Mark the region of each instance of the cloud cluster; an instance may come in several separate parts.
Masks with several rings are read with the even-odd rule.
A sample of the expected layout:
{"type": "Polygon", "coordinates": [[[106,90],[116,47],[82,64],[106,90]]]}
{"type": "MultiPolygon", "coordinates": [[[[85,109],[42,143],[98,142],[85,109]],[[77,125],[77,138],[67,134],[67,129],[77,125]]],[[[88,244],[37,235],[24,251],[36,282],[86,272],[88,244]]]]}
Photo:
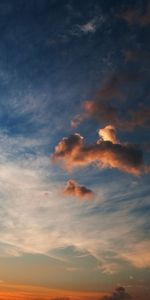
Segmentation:
{"type": "Polygon", "coordinates": [[[76,181],[72,180],[69,180],[66,185],[65,189],[63,191],[64,195],[68,195],[82,198],[89,198],[93,197],[93,192],[89,189],[87,187],[78,185],[76,181]]]}
{"type": "Polygon", "coordinates": [[[142,152],[138,148],[128,144],[123,144],[117,143],[116,135],[115,134],[115,130],[113,126],[109,125],[99,131],[101,138],[95,143],[87,146],[84,142],[84,138],[79,134],[74,134],[67,138],[63,138],[55,148],[55,152],[52,156],[53,161],[62,163],[66,170],[71,170],[80,167],[85,167],[89,165],[94,164],[100,168],[115,168],[120,170],[124,172],[130,173],[136,175],[140,175],[143,164],[142,152]]]}
{"type": "Polygon", "coordinates": [[[113,295],[105,296],[101,299],[103,300],[127,300],[132,299],[131,295],[129,295],[126,291],[124,287],[117,287],[116,290],[111,294],[113,295]]]}

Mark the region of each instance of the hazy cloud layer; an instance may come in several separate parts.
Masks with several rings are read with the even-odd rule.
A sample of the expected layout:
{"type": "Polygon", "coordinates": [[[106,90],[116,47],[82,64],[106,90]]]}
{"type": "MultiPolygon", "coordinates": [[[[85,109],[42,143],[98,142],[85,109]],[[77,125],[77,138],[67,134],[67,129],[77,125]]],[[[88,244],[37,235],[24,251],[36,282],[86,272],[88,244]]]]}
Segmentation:
{"type": "MultiPolygon", "coordinates": [[[[54,249],[60,249],[71,246],[80,251],[94,256],[98,262],[98,269],[105,274],[113,274],[119,271],[121,267],[120,260],[125,261],[139,268],[147,267],[149,265],[148,254],[148,241],[142,239],[142,228],[146,222],[145,216],[138,218],[132,214],[134,208],[145,204],[146,197],[137,198],[131,187],[126,187],[124,181],[115,187],[112,183],[97,188],[94,201],[89,201],[85,203],[84,201],[68,201],[68,197],[58,194],[58,189],[61,184],[51,181],[52,171],[48,159],[42,156],[38,158],[33,156],[23,158],[22,154],[16,161],[15,156],[16,155],[13,151],[14,143],[13,139],[7,139],[8,150],[14,157],[9,157],[2,150],[1,154],[0,177],[1,202],[0,221],[1,230],[0,241],[0,256],[17,256],[24,253],[41,254],[49,255],[56,258],[61,259],[61,255],[57,256],[54,249]],[[126,206],[124,201],[118,206],[117,198],[122,199],[129,199],[126,206]],[[111,249],[111,253],[115,253],[112,258],[107,253],[108,249],[111,249]],[[47,167],[49,171],[48,181],[46,178],[47,167]],[[111,209],[115,207],[115,211],[111,209]]],[[[80,136],[76,135],[73,139],[69,149],[78,143],[80,149],[80,136]]],[[[31,145],[26,140],[22,138],[22,143],[26,145],[31,145]]],[[[15,137],[15,143],[19,143],[21,137],[20,136],[18,142],[15,137]]]]}

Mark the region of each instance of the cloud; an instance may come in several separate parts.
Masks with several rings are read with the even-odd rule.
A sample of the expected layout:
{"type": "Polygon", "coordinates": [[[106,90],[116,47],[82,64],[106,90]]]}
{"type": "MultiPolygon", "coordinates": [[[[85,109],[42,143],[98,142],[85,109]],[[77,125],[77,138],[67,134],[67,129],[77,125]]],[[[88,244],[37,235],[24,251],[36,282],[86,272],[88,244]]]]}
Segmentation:
{"type": "Polygon", "coordinates": [[[140,175],[142,170],[143,164],[142,152],[136,147],[132,145],[126,144],[112,143],[112,139],[116,143],[116,139],[113,127],[108,127],[102,129],[102,134],[105,139],[107,134],[107,139],[109,138],[111,140],[105,140],[101,139],[97,141],[97,143],[89,145],[85,145],[84,139],[81,135],[76,133],[67,138],[63,138],[55,148],[55,152],[52,156],[52,160],[55,162],[62,163],[64,168],[69,171],[75,168],[84,167],[93,164],[100,168],[116,168],[124,172],[130,173],[136,175],[140,175]]]}
{"type": "Polygon", "coordinates": [[[125,87],[127,88],[134,82],[136,82],[139,76],[135,74],[119,73],[110,75],[108,79],[104,81],[101,88],[94,97],[90,100],[84,101],[82,106],[83,112],[75,116],[75,117],[71,122],[72,127],[75,128],[87,118],[91,117],[95,119],[96,121],[105,125],[109,122],[110,123],[121,130],[125,130],[130,131],[134,130],[138,127],[143,127],[145,128],[149,126],[150,112],[150,108],[141,103],[137,103],[137,108],[133,110],[131,109],[125,110],[125,114],[124,111],[126,102],[125,101],[125,87]],[[120,101],[122,105],[120,107],[120,101]]]}
{"type": "Polygon", "coordinates": [[[89,198],[93,197],[93,192],[89,189],[87,187],[78,185],[75,180],[69,180],[67,183],[67,184],[63,192],[65,194],[63,195],[67,195],[83,198],[89,198]]]}
{"type": "Polygon", "coordinates": [[[149,256],[150,242],[148,241],[143,241],[143,242],[138,245],[138,243],[134,249],[131,249],[131,251],[127,253],[125,251],[122,255],[122,257],[126,259],[126,260],[130,262],[132,261],[132,263],[135,267],[140,268],[150,267],[150,254],[149,256]]]}
{"type": "Polygon", "coordinates": [[[78,25],[79,28],[81,32],[83,32],[85,34],[92,33],[90,34],[94,33],[95,33],[95,32],[99,27],[101,24],[105,22],[105,19],[102,13],[100,11],[97,16],[93,17],[92,19],[85,23],[81,25],[78,25]]]}
{"type": "Polygon", "coordinates": [[[79,114],[77,114],[71,121],[71,127],[73,128],[77,128],[78,125],[83,121],[84,121],[84,117],[79,114]]]}
{"type": "Polygon", "coordinates": [[[101,122],[105,124],[109,122],[114,126],[122,130],[132,131],[138,127],[144,127],[148,126],[149,122],[150,114],[150,108],[139,102],[137,109],[133,111],[132,109],[126,111],[126,115],[122,114],[122,109],[118,104],[121,100],[123,108],[123,104],[125,97],[125,95],[122,88],[132,83],[138,79],[138,76],[133,74],[121,74],[117,73],[119,74],[114,74],[107,79],[102,86],[102,87],[92,100],[88,100],[83,103],[83,109],[87,117],[95,118],[97,122],[101,122]]]}
{"type": "Polygon", "coordinates": [[[96,26],[96,21],[97,20],[93,19],[92,20],[84,24],[79,26],[81,31],[83,31],[85,33],[94,33],[96,30],[97,24],[96,26]]]}
{"type": "Polygon", "coordinates": [[[140,9],[132,8],[127,9],[129,10],[124,11],[122,15],[121,14],[121,18],[125,20],[129,25],[133,25],[135,24],[143,27],[144,26],[148,26],[150,23],[150,3],[147,3],[147,6],[145,8],[145,12],[143,13],[141,13],[140,9]]]}
{"type": "Polygon", "coordinates": [[[117,144],[118,142],[116,136],[116,132],[115,127],[111,125],[108,125],[104,128],[99,130],[99,131],[100,138],[101,136],[103,140],[106,141],[110,141],[114,144],[117,144]]]}
{"type": "Polygon", "coordinates": [[[136,50],[128,50],[124,52],[125,59],[128,61],[132,60],[135,61],[133,60],[137,61],[135,60],[141,60],[149,63],[150,61],[150,53],[148,51],[136,50]]]}
{"type": "Polygon", "coordinates": [[[119,110],[120,109],[115,106],[111,105],[111,103],[107,103],[99,99],[95,101],[88,101],[84,102],[83,107],[88,116],[95,118],[98,122],[102,122],[106,123],[110,121],[112,125],[117,127],[121,130],[131,131],[136,129],[136,127],[147,127],[148,125],[149,120],[150,116],[150,108],[144,105],[145,104],[140,104],[138,110],[136,111],[129,110],[127,118],[122,117],[119,110]]]}
{"type": "Polygon", "coordinates": [[[121,14],[121,18],[126,21],[129,25],[132,25],[138,22],[139,20],[139,13],[138,9],[132,9],[130,8],[128,9],[121,14]]]}
{"type": "Polygon", "coordinates": [[[102,272],[103,273],[109,275],[113,275],[119,272],[120,270],[120,265],[119,267],[118,263],[106,261],[105,261],[101,263],[99,267],[102,272]]]}
{"type": "Polygon", "coordinates": [[[105,296],[101,299],[103,300],[127,300],[132,299],[131,295],[129,295],[126,291],[124,287],[117,287],[116,290],[111,294],[113,295],[105,296]]]}

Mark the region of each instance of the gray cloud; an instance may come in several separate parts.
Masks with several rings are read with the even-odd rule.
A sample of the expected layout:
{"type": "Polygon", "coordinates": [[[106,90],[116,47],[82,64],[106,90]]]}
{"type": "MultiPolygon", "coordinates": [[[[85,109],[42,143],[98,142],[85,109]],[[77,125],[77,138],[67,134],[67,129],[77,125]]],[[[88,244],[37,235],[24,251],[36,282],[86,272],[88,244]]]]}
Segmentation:
{"type": "Polygon", "coordinates": [[[127,300],[132,299],[131,295],[126,292],[124,287],[117,287],[116,290],[111,294],[113,295],[105,296],[101,299],[103,300],[127,300]]]}

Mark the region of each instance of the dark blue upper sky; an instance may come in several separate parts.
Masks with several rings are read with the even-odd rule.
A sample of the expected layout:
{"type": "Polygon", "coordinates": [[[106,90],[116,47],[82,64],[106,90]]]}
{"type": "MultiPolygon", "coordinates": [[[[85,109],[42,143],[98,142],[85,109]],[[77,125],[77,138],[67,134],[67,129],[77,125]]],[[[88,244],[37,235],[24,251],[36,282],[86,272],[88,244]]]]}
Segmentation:
{"type": "MultiPolygon", "coordinates": [[[[0,26],[1,44],[0,51],[1,79],[0,88],[2,108],[1,119],[3,127],[15,133],[22,133],[34,131],[44,126],[47,127],[50,120],[56,126],[61,118],[66,119],[66,113],[69,112],[70,120],[74,114],[79,112],[81,103],[88,98],[93,96],[110,73],[121,72],[130,72],[139,74],[140,78],[128,92],[129,104],[130,107],[135,105],[135,101],[146,101],[149,94],[148,78],[150,58],[147,52],[149,48],[148,30],[147,26],[141,26],[138,24],[129,24],[122,17],[124,10],[138,8],[143,14],[147,4],[145,1],[122,1],[31,1],[29,3],[22,1],[1,1],[0,6],[0,15],[1,19],[0,26]],[[126,51],[133,51],[145,54],[133,59],[126,59],[126,51]],[[86,24],[92,24],[93,28],[86,28],[86,24]],[[40,122],[36,124],[35,119],[39,118],[40,122]],[[53,117],[55,114],[55,121],[53,117]]],[[[70,125],[66,122],[66,126],[70,125]]]]}

